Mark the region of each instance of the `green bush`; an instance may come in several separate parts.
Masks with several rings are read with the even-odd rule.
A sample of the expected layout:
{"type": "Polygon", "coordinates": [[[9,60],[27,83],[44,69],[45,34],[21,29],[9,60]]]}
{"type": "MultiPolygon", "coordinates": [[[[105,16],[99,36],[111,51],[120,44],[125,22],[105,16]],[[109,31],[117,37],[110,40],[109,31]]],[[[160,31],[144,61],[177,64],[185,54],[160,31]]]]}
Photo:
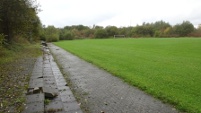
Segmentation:
{"type": "Polygon", "coordinates": [[[75,38],[73,37],[75,37],[71,31],[67,30],[62,30],[59,35],[59,39],[62,40],[71,40],[75,38]]]}
{"type": "Polygon", "coordinates": [[[107,32],[105,29],[97,29],[95,33],[95,37],[98,38],[104,38],[108,37],[107,32]]]}
{"type": "Polygon", "coordinates": [[[53,26],[49,26],[46,28],[44,28],[44,35],[47,42],[54,42],[59,41],[59,30],[53,26]]]}
{"type": "Polygon", "coordinates": [[[59,36],[56,34],[52,35],[48,35],[50,36],[46,37],[46,41],[49,42],[55,42],[59,41],[59,36]]]}
{"type": "Polygon", "coordinates": [[[154,36],[155,37],[160,37],[161,36],[161,32],[159,31],[155,31],[154,36]]]}
{"type": "Polygon", "coordinates": [[[3,45],[5,42],[6,41],[5,36],[4,34],[0,34],[0,46],[4,46],[3,45]]]}

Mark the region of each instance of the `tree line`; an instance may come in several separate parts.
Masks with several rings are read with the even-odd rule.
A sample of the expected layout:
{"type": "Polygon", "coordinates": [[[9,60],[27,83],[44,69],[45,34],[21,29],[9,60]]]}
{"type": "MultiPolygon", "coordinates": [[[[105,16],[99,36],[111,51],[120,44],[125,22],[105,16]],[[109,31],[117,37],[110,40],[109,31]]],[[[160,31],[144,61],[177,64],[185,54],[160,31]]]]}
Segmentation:
{"type": "Polygon", "coordinates": [[[53,26],[46,26],[48,27],[43,26],[41,37],[42,40],[50,41],[67,40],[77,39],[90,38],[110,38],[115,36],[113,35],[123,35],[126,37],[130,37],[134,38],[141,37],[201,37],[201,26],[197,28],[194,27],[192,23],[188,21],[184,21],[181,23],[173,26],[166,22],[161,20],[162,21],[157,21],[153,23],[145,23],[145,22],[141,25],[125,27],[121,27],[119,28],[115,26],[109,26],[105,27],[93,25],[95,26],[91,27],[80,25],[66,26],[63,28],[57,28],[53,26]]]}
{"type": "Polygon", "coordinates": [[[41,28],[41,23],[39,17],[38,18],[37,14],[39,11],[39,5],[35,3],[37,2],[34,0],[0,0],[0,43],[1,45],[0,46],[8,44],[8,45],[14,43],[12,42],[17,42],[22,41],[20,42],[27,41],[31,41],[38,40],[40,35],[40,31],[42,27],[41,28]]]}
{"type": "Polygon", "coordinates": [[[153,23],[145,23],[145,21],[142,25],[123,27],[109,26],[105,27],[94,25],[91,27],[80,25],[66,26],[62,28],[57,28],[53,26],[42,26],[39,18],[37,14],[40,10],[38,5],[35,0],[0,0],[0,46],[8,44],[12,44],[13,42],[26,41],[30,41],[28,42],[39,40],[39,39],[49,41],[47,42],[62,40],[68,40],[84,38],[110,38],[116,35],[123,35],[126,37],[185,37],[190,36],[197,37],[201,37],[201,27],[197,28],[194,28],[193,24],[188,21],[184,21],[181,23],[173,26],[166,22],[162,21],[157,21],[153,23]]]}

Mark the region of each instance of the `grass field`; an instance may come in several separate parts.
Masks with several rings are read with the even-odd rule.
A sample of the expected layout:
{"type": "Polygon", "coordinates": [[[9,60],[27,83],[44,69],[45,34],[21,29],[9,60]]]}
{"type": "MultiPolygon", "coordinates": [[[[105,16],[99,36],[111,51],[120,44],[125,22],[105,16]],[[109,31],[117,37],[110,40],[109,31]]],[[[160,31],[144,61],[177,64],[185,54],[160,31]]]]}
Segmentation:
{"type": "Polygon", "coordinates": [[[80,57],[100,67],[121,78],[132,85],[136,86],[140,88],[150,94],[166,102],[170,103],[176,106],[176,108],[183,111],[201,113],[201,38],[140,38],[138,39],[110,39],[82,40],[64,41],[53,43],[58,46],[59,46],[80,57]]]}

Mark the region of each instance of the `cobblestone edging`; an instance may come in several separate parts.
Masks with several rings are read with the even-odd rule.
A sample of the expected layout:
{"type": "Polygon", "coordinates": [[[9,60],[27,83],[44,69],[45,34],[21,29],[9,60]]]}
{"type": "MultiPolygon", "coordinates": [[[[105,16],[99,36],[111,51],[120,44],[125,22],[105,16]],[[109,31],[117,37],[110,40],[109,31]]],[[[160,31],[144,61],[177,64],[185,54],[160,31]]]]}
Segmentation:
{"type": "Polygon", "coordinates": [[[48,51],[50,50],[46,47],[42,47],[44,52],[43,57],[39,57],[36,62],[30,80],[26,98],[26,104],[25,109],[22,113],[82,113],[82,112],[72,92],[68,86],[68,84],[65,80],[62,74],[52,56],[48,51]]]}

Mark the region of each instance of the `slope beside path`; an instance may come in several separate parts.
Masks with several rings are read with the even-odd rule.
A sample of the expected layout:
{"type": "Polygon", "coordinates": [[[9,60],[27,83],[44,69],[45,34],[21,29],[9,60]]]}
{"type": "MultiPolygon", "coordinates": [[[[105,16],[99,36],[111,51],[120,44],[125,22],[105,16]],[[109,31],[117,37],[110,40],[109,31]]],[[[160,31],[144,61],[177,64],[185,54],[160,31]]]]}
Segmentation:
{"type": "Polygon", "coordinates": [[[71,84],[70,86],[73,90],[79,102],[81,103],[82,111],[88,113],[143,113],[176,113],[178,112],[173,106],[165,104],[140,90],[137,88],[129,85],[118,78],[92,64],[89,63],[56,46],[52,44],[48,44],[50,49],[61,69],[64,75],[68,79],[71,84]]]}

